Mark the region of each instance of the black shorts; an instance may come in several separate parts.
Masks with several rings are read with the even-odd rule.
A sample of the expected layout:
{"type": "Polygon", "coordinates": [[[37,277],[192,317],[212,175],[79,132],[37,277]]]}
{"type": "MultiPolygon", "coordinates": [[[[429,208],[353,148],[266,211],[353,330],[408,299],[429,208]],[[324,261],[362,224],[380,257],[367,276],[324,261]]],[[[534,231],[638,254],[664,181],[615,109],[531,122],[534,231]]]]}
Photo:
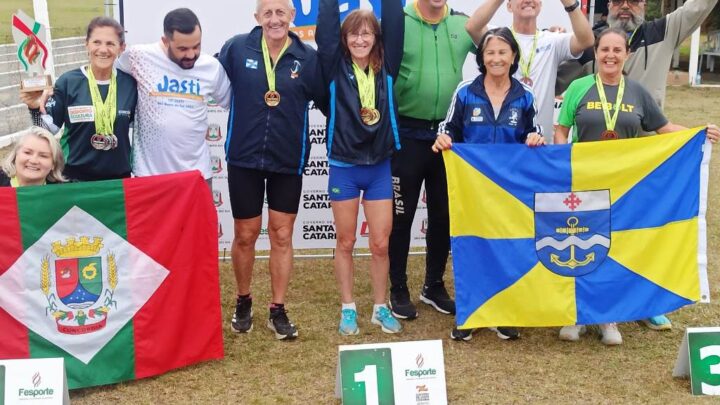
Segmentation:
{"type": "Polygon", "coordinates": [[[261,215],[264,201],[266,181],[267,181],[267,193],[268,207],[275,211],[292,214],[297,214],[302,190],[302,175],[276,173],[228,165],[228,184],[232,213],[234,219],[247,219],[256,217],[261,215]]]}

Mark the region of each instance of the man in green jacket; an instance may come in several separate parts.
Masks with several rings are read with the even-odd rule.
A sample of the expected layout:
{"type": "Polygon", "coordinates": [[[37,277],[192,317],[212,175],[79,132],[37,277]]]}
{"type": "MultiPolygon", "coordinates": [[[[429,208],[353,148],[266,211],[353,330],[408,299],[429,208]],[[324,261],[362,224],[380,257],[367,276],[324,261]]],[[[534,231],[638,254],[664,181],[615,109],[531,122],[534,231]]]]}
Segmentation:
{"type": "Polygon", "coordinates": [[[455,314],[455,303],[449,296],[444,286],[443,278],[450,245],[447,185],[442,155],[431,152],[431,147],[437,135],[438,124],[444,119],[454,91],[462,79],[462,68],[468,53],[475,51],[475,46],[465,27],[468,17],[449,8],[446,0],[418,0],[405,6],[405,33],[404,52],[398,78],[394,88],[398,103],[401,149],[392,157],[392,167],[394,198],[393,227],[389,244],[391,295],[391,307],[396,317],[403,319],[417,318],[417,310],[410,298],[407,282],[407,261],[413,221],[423,182],[425,183],[427,210],[427,224],[426,239],[427,249],[425,282],[419,299],[444,314],[455,314]]]}

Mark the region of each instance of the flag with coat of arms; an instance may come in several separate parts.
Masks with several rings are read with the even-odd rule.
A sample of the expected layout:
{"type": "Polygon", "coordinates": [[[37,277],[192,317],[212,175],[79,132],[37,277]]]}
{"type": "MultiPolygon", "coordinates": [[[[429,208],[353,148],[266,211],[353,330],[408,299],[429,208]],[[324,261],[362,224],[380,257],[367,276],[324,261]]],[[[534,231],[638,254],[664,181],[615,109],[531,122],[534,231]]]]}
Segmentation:
{"type": "Polygon", "coordinates": [[[0,188],[0,309],[0,359],[64,357],[69,388],[87,387],[158,375],[172,369],[223,356],[217,248],[217,218],[210,191],[198,171],[120,180],[9,188],[0,188]]]}
{"type": "Polygon", "coordinates": [[[594,324],[637,320],[669,312],[698,301],[709,301],[706,267],[706,236],[705,217],[710,147],[703,127],[669,134],[632,139],[530,148],[522,145],[489,145],[455,144],[444,153],[450,201],[450,226],[457,305],[457,324],[460,329],[490,326],[521,326],[532,327],[594,324]]]}

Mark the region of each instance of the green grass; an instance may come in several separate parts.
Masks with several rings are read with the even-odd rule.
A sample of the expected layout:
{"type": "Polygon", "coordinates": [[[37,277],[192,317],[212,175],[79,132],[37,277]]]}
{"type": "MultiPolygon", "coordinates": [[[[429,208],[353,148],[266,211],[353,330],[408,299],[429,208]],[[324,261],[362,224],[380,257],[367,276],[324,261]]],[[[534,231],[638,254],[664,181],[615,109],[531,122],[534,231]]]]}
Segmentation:
{"type": "MultiPolygon", "coordinates": [[[[87,23],[94,17],[100,15],[104,15],[104,0],[48,0],[48,11],[50,18],[51,34],[53,39],[76,36],[84,36],[87,23]]],[[[19,9],[21,9],[30,16],[34,16],[32,0],[0,0],[0,44],[13,43],[11,31],[11,15],[19,9]]]]}
{"type": "MultiPolygon", "coordinates": [[[[226,358],[174,371],[158,377],[110,386],[73,391],[71,395],[74,404],[121,403],[200,403],[285,404],[289,403],[334,404],[333,392],[338,345],[429,339],[443,339],[449,402],[458,404],[538,402],[543,403],[716,403],[715,399],[691,397],[688,380],[671,378],[671,373],[684,328],[692,326],[720,326],[720,197],[720,155],[716,148],[711,166],[707,220],[708,228],[709,277],[713,302],[685,308],[672,314],[674,330],[662,333],[651,331],[634,323],[620,324],[625,343],[618,347],[604,347],[595,336],[586,336],[577,344],[557,340],[557,328],[522,329],[522,339],[513,342],[501,341],[490,331],[479,331],[471,342],[454,342],[447,339],[454,320],[421,305],[419,319],[404,323],[405,331],[397,336],[383,334],[369,322],[371,299],[366,259],[357,259],[355,284],[361,332],[359,336],[342,338],[335,332],[340,310],[331,259],[297,260],[288,298],[290,317],[299,326],[300,338],[294,342],[277,342],[264,326],[269,283],[267,261],[257,261],[253,286],[255,301],[255,329],[248,335],[231,334],[227,323],[233,310],[234,281],[229,263],[222,264],[220,270],[226,358]]],[[[688,126],[701,125],[711,118],[720,119],[720,89],[693,89],[686,87],[670,87],[667,98],[667,114],[673,121],[688,126]]],[[[409,274],[411,290],[416,297],[422,282],[423,257],[411,257],[409,274]]],[[[192,319],[186,326],[192,328],[192,319]]]]}

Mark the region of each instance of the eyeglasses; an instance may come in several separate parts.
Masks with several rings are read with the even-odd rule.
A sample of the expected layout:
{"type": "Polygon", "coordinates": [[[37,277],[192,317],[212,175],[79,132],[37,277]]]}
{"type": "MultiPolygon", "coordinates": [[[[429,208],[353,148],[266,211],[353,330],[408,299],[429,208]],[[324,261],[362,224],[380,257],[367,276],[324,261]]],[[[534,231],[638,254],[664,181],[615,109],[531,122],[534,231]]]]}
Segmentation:
{"type": "Polygon", "coordinates": [[[614,0],[610,0],[610,3],[614,6],[621,6],[627,1],[628,5],[632,6],[636,6],[639,4],[644,2],[644,0],[614,0]]]}
{"type": "Polygon", "coordinates": [[[354,41],[360,38],[361,39],[367,41],[373,38],[375,34],[368,32],[363,32],[361,33],[349,33],[347,36],[350,41],[354,41]]]}

